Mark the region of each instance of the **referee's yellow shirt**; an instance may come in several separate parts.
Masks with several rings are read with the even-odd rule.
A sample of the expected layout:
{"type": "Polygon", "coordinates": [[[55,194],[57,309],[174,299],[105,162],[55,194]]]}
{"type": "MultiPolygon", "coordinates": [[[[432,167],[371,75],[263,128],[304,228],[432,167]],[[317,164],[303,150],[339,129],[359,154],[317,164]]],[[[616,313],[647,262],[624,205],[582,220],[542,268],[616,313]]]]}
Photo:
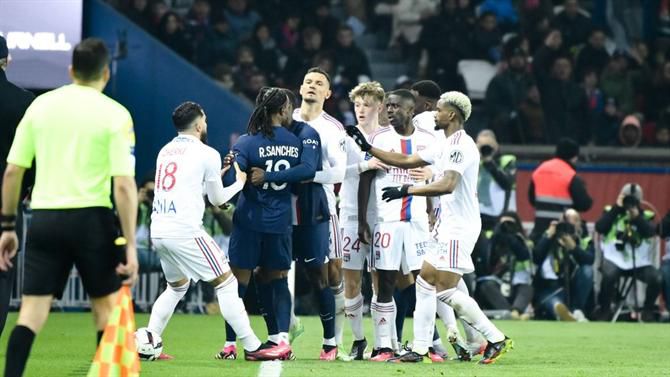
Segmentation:
{"type": "Polygon", "coordinates": [[[111,208],[111,176],[134,176],[135,163],[134,152],[134,135],[132,119],[128,111],[120,104],[94,89],[86,86],[71,84],[41,95],[30,105],[17,129],[7,162],[25,168],[30,168],[34,157],[36,164],[36,177],[31,204],[32,209],[58,209],[100,207],[111,208]]]}

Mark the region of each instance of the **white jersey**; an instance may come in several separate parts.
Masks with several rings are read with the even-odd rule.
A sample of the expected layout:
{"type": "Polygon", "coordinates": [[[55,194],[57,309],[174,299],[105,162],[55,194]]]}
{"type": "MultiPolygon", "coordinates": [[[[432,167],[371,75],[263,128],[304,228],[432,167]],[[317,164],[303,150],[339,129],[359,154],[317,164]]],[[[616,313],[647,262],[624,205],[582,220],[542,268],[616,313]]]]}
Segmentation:
{"type": "Polygon", "coordinates": [[[221,180],[221,158],[219,153],[214,149],[206,145],[195,137],[187,135],[179,135],[161,149],[157,157],[155,183],[155,194],[153,205],[151,228],[151,238],[191,238],[203,232],[202,220],[205,208],[204,195],[206,182],[211,181],[221,180]]]}
{"type": "Polygon", "coordinates": [[[418,152],[420,158],[429,163],[434,164],[443,171],[456,171],[461,175],[461,179],[452,194],[441,196],[441,209],[438,228],[437,229],[438,241],[445,241],[440,238],[448,237],[477,238],[481,229],[481,222],[479,206],[477,195],[477,186],[480,157],[479,151],[473,139],[463,130],[459,130],[446,139],[446,144],[437,144],[432,148],[418,152]]]}
{"type": "Polygon", "coordinates": [[[307,123],[318,132],[321,140],[322,148],[322,170],[317,172],[313,181],[322,184],[327,197],[329,208],[330,215],[336,215],[336,198],[334,190],[334,185],[343,181],[345,174],[347,156],[345,151],[346,137],[342,124],[337,120],[323,111],[314,119],[310,121],[303,120],[300,114],[300,109],[296,109],[293,114],[293,119],[307,123]]]}
{"type": "MultiPolygon", "coordinates": [[[[361,151],[352,138],[346,138],[346,144],[347,164],[345,178],[343,182],[339,193],[340,199],[339,205],[340,209],[340,219],[342,224],[352,221],[357,221],[358,211],[358,190],[361,173],[367,170],[365,162],[371,156],[361,151]]],[[[374,223],[376,216],[376,209],[374,191],[373,185],[368,205],[367,218],[374,223]]],[[[366,135],[368,141],[371,135],[366,135]]]]}
{"type": "MultiPolygon", "coordinates": [[[[409,170],[395,167],[391,167],[388,172],[381,170],[377,171],[375,182],[375,188],[378,217],[378,222],[406,221],[414,220],[428,222],[426,198],[410,196],[397,200],[386,202],[382,200],[383,188],[391,186],[400,186],[405,184],[424,185],[426,182],[416,182],[410,177],[409,170]]],[[[435,142],[433,135],[417,126],[411,136],[403,136],[397,133],[393,127],[387,127],[378,131],[370,137],[370,141],[373,146],[379,149],[408,155],[429,149],[435,142]]]]}
{"type": "Polygon", "coordinates": [[[435,111],[425,111],[413,117],[413,125],[431,133],[436,139],[437,143],[444,145],[444,142],[446,142],[446,136],[443,130],[436,130],[435,111]]]}

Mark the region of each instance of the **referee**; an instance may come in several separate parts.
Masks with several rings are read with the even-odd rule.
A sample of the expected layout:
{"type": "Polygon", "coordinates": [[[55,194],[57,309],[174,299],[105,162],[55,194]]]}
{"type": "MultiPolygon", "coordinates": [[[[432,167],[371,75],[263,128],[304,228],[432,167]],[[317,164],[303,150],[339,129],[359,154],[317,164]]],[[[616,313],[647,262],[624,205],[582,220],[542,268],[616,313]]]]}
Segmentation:
{"type": "Polygon", "coordinates": [[[73,263],[79,272],[85,290],[91,298],[91,306],[99,341],[121,284],[132,284],[137,276],[138,265],[135,244],[135,229],[137,206],[133,151],[134,137],[131,115],[124,107],[101,93],[109,78],[109,53],[103,41],[89,37],[75,47],[69,72],[73,83],[40,96],[29,106],[17,129],[8,157],[2,189],[2,201],[0,247],[0,269],[5,271],[12,266],[11,259],[17,252],[17,235],[15,231],[16,208],[24,172],[36,161],[36,178],[31,202],[33,213],[27,236],[23,297],[17,324],[10,335],[6,357],[5,376],[19,376],[23,373],[33,341],[47,320],[53,298],[61,296],[73,263]],[[125,260],[114,244],[117,233],[110,195],[112,187],[123,234],[127,240],[125,260]]]}
{"type": "MultiPolygon", "coordinates": [[[[10,62],[7,44],[4,38],[0,35],[0,171],[4,171],[5,167],[5,161],[9,151],[15,132],[16,127],[23,116],[27,108],[35,97],[32,93],[18,87],[7,80],[5,72],[10,62]]],[[[14,277],[14,267],[6,271],[0,271],[0,335],[2,334],[7,316],[14,277]]],[[[0,176],[0,185],[2,181],[0,176]]]]}

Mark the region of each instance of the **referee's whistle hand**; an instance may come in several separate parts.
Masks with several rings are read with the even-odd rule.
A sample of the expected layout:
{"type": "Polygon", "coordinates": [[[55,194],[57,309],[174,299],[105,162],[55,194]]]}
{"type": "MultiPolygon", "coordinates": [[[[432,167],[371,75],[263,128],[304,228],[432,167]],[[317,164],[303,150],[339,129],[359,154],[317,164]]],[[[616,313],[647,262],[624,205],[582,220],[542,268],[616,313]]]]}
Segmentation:
{"type": "Polygon", "coordinates": [[[16,254],[18,249],[18,239],[17,235],[15,231],[3,231],[0,237],[0,270],[4,271],[8,271],[13,265],[11,261],[16,254]]]}

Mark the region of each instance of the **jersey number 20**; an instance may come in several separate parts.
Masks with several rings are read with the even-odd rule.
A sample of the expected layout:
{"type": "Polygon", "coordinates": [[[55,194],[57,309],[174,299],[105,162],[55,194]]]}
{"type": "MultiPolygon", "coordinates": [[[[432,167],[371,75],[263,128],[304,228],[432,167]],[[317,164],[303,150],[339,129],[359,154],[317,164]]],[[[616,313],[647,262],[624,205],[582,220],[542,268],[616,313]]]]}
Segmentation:
{"type": "MultiPolygon", "coordinates": [[[[268,172],[284,170],[290,168],[290,164],[286,159],[276,160],[278,161],[266,160],[265,163],[266,167],[265,171],[268,172]]],[[[265,182],[262,188],[267,190],[270,186],[273,190],[278,191],[282,190],[287,187],[287,183],[279,184],[273,182],[269,183],[265,182]]]]}

